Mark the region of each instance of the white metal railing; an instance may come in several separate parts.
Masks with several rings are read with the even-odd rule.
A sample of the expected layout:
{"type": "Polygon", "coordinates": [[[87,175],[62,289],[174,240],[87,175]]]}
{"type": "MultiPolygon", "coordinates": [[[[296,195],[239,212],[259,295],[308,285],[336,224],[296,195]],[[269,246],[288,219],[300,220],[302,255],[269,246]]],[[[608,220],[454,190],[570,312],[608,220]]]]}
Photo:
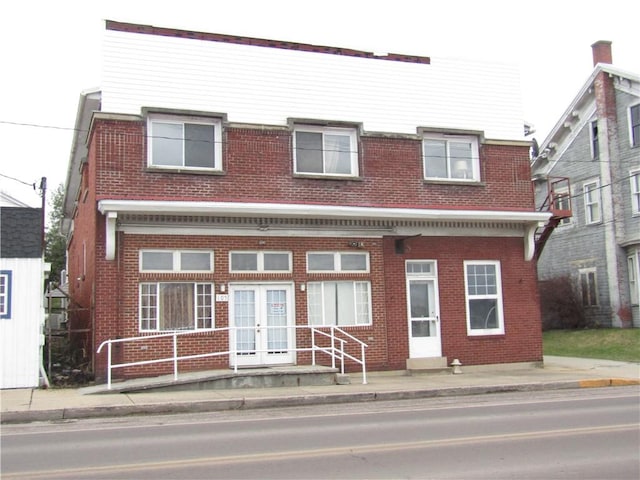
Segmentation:
{"type": "MultiPolygon", "coordinates": [[[[214,351],[205,353],[188,355],[178,355],[178,337],[187,335],[208,334],[227,331],[236,338],[237,331],[269,329],[279,330],[284,329],[295,331],[305,329],[310,330],[311,342],[311,347],[288,347],[284,349],[276,349],[287,353],[296,352],[311,352],[312,358],[312,365],[316,365],[316,353],[322,353],[328,355],[331,359],[331,367],[336,369],[336,360],[339,361],[340,371],[343,375],[345,359],[353,361],[362,367],[362,383],[367,385],[365,349],[369,346],[349,333],[336,326],[317,326],[295,325],[293,326],[225,327],[204,331],[176,331],[118,339],[110,339],[101,343],[97,350],[99,354],[106,345],[107,351],[107,388],[111,389],[113,369],[169,362],[173,362],[173,372],[174,380],[178,380],[178,361],[185,360],[221,356],[226,356],[233,359],[234,373],[238,371],[236,340],[229,342],[234,348],[224,351],[214,351]],[[172,337],[172,355],[169,357],[121,363],[113,363],[113,345],[167,337],[172,337]],[[360,358],[347,352],[347,346],[351,341],[360,347],[360,358]],[[330,346],[324,346],[316,344],[316,336],[329,338],[330,346]]],[[[256,354],[271,352],[275,349],[254,349],[242,350],[242,353],[256,354]]]]}

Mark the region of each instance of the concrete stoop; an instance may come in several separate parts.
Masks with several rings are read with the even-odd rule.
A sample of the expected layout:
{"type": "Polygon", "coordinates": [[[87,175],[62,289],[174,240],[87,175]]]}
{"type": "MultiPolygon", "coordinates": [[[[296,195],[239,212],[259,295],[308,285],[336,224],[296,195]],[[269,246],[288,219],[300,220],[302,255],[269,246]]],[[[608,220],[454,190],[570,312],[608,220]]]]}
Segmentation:
{"type": "Polygon", "coordinates": [[[237,373],[232,370],[218,370],[182,373],[174,380],[174,375],[167,375],[156,377],[141,378],[112,382],[110,390],[105,383],[80,389],[80,393],[85,394],[181,391],[249,388],[291,387],[332,385],[349,383],[345,375],[341,376],[336,368],[317,366],[285,366],[244,369],[239,369],[237,373]]]}
{"type": "Polygon", "coordinates": [[[423,358],[410,358],[406,360],[407,375],[431,374],[438,373],[451,373],[452,370],[447,363],[447,357],[427,357],[423,358]]]}

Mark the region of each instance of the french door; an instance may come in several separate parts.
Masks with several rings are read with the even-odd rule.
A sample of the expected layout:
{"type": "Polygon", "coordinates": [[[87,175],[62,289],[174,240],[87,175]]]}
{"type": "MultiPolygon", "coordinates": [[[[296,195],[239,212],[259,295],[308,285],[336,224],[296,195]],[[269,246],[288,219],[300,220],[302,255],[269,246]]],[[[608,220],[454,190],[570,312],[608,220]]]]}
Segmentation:
{"type": "Polygon", "coordinates": [[[292,350],[295,346],[295,333],[293,327],[293,287],[289,284],[250,284],[242,285],[229,285],[229,304],[230,326],[234,327],[230,332],[231,366],[256,366],[295,363],[295,354],[292,350]]]}

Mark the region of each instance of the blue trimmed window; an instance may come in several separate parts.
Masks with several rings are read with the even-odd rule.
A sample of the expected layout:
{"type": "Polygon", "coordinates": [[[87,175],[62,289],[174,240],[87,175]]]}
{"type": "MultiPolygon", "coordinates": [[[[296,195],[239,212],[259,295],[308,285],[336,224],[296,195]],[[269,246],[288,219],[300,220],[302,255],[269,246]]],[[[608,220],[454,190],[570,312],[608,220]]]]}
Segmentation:
{"type": "Polygon", "coordinates": [[[0,273],[0,319],[11,318],[11,294],[12,272],[3,269],[0,273]]]}

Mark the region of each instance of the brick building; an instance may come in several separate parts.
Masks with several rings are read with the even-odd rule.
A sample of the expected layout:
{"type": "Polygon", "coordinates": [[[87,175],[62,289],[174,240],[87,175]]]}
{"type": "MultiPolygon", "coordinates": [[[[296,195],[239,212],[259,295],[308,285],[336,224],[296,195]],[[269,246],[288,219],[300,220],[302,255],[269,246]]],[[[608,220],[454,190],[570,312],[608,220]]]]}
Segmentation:
{"type": "MultiPolygon", "coordinates": [[[[394,54],[377,54],[346,49],[179,30],[106,21],[103,87],[81,94],[67,182],[65,209],[69,239],[70,296],[87,311],[70,319],[73,329],[88,332],[75,340],[92,358],[98,378],[105,376],[106,355],[95,351],[104,340],[145,336],[146,340],[114,344],[115,362],[148,361],[170,355],[173,337],[146,338],[180,330],[179,343],[182,370],[311,363],[312,326],[323,332],[336,325],[350,355],[358,358],[360,346],[351,336],[365,343],[367,367],[374,370],[415,368],[434,359],[444,363],[455,358],[468,365],[542,361],[541,332],[534,257],[535,232],[550,216],[535,210],[529,161],[529,142],[525,141],[516,69],[510,66],[394,54]]],[[[154,375],[171,371],[172,365],[166,362],[122,368],[120,376],[154,375]]]]}

